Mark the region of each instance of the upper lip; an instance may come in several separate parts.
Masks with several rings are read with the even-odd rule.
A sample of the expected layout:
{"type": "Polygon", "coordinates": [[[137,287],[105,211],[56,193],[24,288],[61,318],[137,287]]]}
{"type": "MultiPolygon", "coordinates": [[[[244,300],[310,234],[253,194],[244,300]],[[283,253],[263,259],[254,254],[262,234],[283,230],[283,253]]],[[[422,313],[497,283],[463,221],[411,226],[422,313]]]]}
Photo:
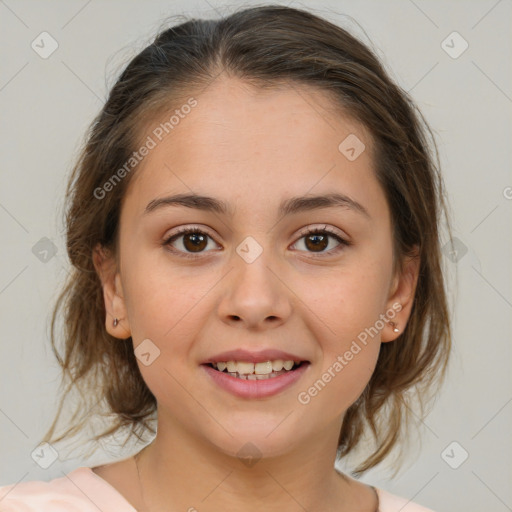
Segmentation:
{"type": "Polygon", "coordinates": [[[276,360],[308,361],[301,356],[275,349],[267,349],[256,352],[242,349],[237,349],[220,353],[209,358],[201,363],[203,364],[232,361],[257,363],[276,360]]]}

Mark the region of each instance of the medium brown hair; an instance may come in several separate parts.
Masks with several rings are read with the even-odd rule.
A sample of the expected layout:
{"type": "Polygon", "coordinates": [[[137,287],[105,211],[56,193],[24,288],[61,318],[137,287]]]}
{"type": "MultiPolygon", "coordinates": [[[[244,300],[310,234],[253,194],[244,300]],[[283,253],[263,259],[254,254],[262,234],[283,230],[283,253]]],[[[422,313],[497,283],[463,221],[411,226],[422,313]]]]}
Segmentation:
{"type": "Polygon", "coordinates": [[[420,268],[410,319],[397,341],[382,344],[376,368],[361,397],[346,411],[339,436],[338,457],[343,457],[359,445],[367,432],[373,435],[376,447],[352,474],[360,474],[384,460],[396,444],[411,415],[411,389],[422,409],[427,397],[431,397],[444,378],[451,344],[451,334],[440,247],[440,222],[443,214],[451,234],[436,144],[429,126],[407,93],[392,81],[372,50],[342,28],[304,10],[272,5],[243,9],[219,20],[189,20],[161,31],[152,42],[129,63],[112,88],[105,105],[92,124],[68,184],[66,218],[67,251],[73,268],[55,305],[51,325],[51,343],[68,385],[61,399],[58,413],[44,439],[53,443],[78,433],[84,426],[78,415],[88,416],[99,400],[107,403],[104,410],[113,419],[108,428],[94,437],[95,442],[124,428],[141,439],[146,432],[155,432],[152,425],[156,412],[156,400],[142,378],[137,365],[131,338],[123,341],[108,335],[104,324],[106,314],[101,284],[91,257],[97,244],[117,255],[119,219],[123,196],[136,170],[129,173],[100,200],[94,192],[128,161],[142,137],[144,126],[180,99],[210,85],[221,71],[259,87],[270,87],[288,83],[313,87],[326,92],[341,109],[366,128],[372,136],[375,171],[389,205],[392,222],[395,271],[401,271],[406,256],[419,248],[420,268]],[[82,395],[63,435],[53,438],[65,397],[75,387],[82,395]],[[59,353],[55,333],[59,311],[63,313],[64,335],[63,354],[59,353]]]}

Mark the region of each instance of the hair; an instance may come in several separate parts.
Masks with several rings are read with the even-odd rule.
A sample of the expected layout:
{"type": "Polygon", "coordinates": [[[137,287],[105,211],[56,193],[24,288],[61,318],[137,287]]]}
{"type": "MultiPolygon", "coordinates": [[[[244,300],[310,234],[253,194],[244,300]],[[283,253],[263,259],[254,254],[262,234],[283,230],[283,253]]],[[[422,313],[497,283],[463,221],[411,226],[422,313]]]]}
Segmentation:
{"type": "Polygon", "coordinates": [[[375,172],[391,211],[394,269],[401,272],[406,257],[417,247],[420,260],[419,274],[409,321],[395,342],[382,344],[375,370],[361,396],[346,410],[339,435],[337,457],[345,457],[370,433],[375,443],[371,454],[351,473],[359,475],[386,459],[403,434],[403,427],[411,418],[413,398],[423,407],[434,396],[445,377],[452,342],[440,247],[440,223],[443,212],[451,235],[437,148],[432,131],[408,94],[392,81],[372,50],[342,28],[302,9],[267,5],[237,11],[219,20],[192,19],[160,31],[149,45],[130,61],[112,88],[105,104],[90,126],[67,186],[66,231],[67,251],[72,267],[54,306],[51,322],[51,346],[63,372],[61,381],[70,384],[61,397],[56,417],[44,439],[54,443],[80,432],[85,424],[74,419],[104,399],[107,413],[113,418],[108,428],[94,437],[95,442],[124,428],[141,440],[144,433],[156,431],[151,427],[156,413],[156,399],[144,382],[136,362],[131,337],[123,341],[109,335],[105,328],[106,312],[100,280],[93,263],[92,253],[97,244],[117,257],[119,218],[124,194],[136,171],[129,173],[100,200],[94,192],[131,158],[143,134],[143,127],[183,98],[210,85],[221,72],[257,87],[301,84],[325,92],[342,109],[371,133],[375,172]],[[72,388],[80,390],[81,396],[66,430],[60,437],[53,437],[65,398],[72,388]],[[63,354],[59,352],[55,332],[60,310],[63,314],[63,354]]]}

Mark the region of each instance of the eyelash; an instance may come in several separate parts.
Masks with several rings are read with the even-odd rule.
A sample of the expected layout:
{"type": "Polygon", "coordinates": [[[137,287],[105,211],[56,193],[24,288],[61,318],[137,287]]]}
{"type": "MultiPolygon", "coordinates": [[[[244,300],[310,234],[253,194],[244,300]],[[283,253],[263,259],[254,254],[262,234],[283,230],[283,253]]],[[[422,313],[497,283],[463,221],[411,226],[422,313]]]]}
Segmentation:
{"type": "MultiPolygon", "coordinates": [[[[323,228],[309,228],[301,234],[298,240],[314,234],[326,234],[336,240],[339,244],[337,247],[329,251],[316,253],[312,252],[313,257],[318,257],[318,255],[327,254],[336,254],[345,247],[352,245],[352,243],[347,241],[331,230],[326,226],[323,228]]],[[[198,234],[205,235],[213,240],[213,238],[206,232],[198,228],[192,227],[187,227],[181,229],[169,237],[166,238],[162,243],[163,246],[170,246],[170,243],[182,236],[189,234],[198,234]]],[[[170,250],[174,253],[186,258],[195,259],[199,258],[204,253],[200,252],[194,254],[171,248],[170,250]]]]}

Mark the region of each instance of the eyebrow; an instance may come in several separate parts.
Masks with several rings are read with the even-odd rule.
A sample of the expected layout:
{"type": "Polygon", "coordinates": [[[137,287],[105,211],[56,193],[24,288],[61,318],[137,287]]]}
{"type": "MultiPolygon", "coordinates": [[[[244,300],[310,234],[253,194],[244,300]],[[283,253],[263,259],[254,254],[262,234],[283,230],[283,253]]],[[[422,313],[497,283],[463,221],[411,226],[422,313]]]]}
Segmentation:
{"type": "MultiPolygon", "coordinates": [[[[313,196],[299,196],[290,198],[282,201],[279,207],[278,212],[279,216],[284,216],[297,213],[319,209],[335,207],[341,207],[349,209],[370,219],[372,219],[365,207],[355,200],[344,194],[336,193],[329,193],[329,194],[313,196]]],[[[193,194],[178,194],[176,195],[154,199],[149,202],[144,211],[144,215],[148,214],[163,207],[172,206],[180,206],[232,216],[234,211],[229,204],[224,201],[208,196],[193,194]]]]}

